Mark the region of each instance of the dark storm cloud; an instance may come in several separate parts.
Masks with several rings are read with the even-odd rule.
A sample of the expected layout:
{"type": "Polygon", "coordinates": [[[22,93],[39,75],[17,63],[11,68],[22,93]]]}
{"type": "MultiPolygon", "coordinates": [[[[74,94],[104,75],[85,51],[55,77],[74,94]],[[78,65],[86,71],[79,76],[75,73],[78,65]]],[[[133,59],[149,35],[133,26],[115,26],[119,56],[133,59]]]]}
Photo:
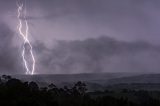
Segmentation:
{"type": "MultiPolygon", "coordinates": [[[[33,32],[37,39],[44,40],[44,33],[47,38],[68,40],[79,39],[83,39],[97,37],[104,34],[117,39],[126,40],[134,40],[138,39],[147,40],[151,42],[151,43],[155,43],[159,44],[160,26],[160,20],[159,22],[160,16],[159,12],[160,10],[160,0],[27,0],[27,18],[31,24],[34,24],[36,31],[34,29],[33,32]]],[[[8,24],[12,24],[15,25],[16,14],[17,8],[16,4],[16,0],[0,0],[0,8],[1,16],[7,16],[12,15],[13,20],[10,19],[8,24]]],[[[4,21],[5,19],[8,23],[8,18],[5,17],[4,21]]]]}
{"type": "Polygon", "coordinates": [[[18,49],[12,46],[12,42],[13,34],[14,34],[12,30],[5,24],[4,23],[0,23],[0,73],[3,74],[9,74],[20,73],[24,73],[19,71],[23,71],[21,66],[19,66],[23,64],[19,63],[19,54],[18,49]]]}
{"type": "MultiPolygon", "coordinates": [[[[68,38],[72,39],[76,38],[77,39],[95,37],[99,36],[103,34],[108,35],[117,39],[126,40],[134,40],[138,39],[147,40],[153,43],[158,43],[159,45],[159,38],[160,32],[159,33],[160,24],[160,20],[159,22],[160,16],[159,12],[160,10],[160,1],[158,0],[103,0],[51,0],[45,0],[38,1],[38,0],[33,3],[35,7],[40,8],[41,8],[41,16],[33,17],[35,16],[29,18],[33,19],[37,18],[46,20],[49,24],[54,23],[52,24],[58,23],[58,29],[62,29],[60,31],[56,30],[54,31],[55,33],[54,38],[60,38],[58,37],[64,38],[64,40],[68,38]],[[65,31],[66,32],[62,33],[61,32],[65,31]],[[64,37],[66,36],[67,38],[64,37]]],[[[48,27],[46,32],[47,34],[51,28],[52,31],[52,28],[48,27]]]]}
{"type": "Polygon", "coordinates": [[[40,47],[39,45],[38,53],[42,53],[40,57],[39,63],[43,68],[40,69],[45,69],[45,71],[39,71],[39,73],[77,73],[108,72],[158,72],[160,68],[159,64],[160,62],[160,48],[159,46],[155,46],[149,43],[142,41],[134,42],[130,42],[120,41],[113,38],[103,36],[98,38],[92,39],[87,39],[83,41],[76,40],[74,41],[58,41],[57,45],[55,48],[51,49],[45,48],[45,47],[42,43],[40,47]]]}

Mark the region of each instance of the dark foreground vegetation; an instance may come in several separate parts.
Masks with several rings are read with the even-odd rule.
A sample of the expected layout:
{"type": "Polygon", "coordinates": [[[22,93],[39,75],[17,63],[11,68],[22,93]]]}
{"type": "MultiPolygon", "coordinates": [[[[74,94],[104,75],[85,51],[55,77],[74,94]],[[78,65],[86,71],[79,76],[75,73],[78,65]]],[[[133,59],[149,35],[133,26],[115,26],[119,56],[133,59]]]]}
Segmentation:
{"type": "Polygon", "coordinates": [[[9,76],[3,75],[0,79],[0,106],[160,106],[160,91],[146,91],[140,90],[138,91],[126,89],[120,90],[116,90],[112,91],[112,90],[108,91],[108,90],[101,92],[102,91],[89,92],[85,92],[87,91],[85,83],[81,82],[77,82],[73,87],[70,87],[64,86],[64,88],[58,88],[53,84],[51,84],[47,87],[40,88],[35,82],[23,82],[17,79],[12,78],[9,76]]]}

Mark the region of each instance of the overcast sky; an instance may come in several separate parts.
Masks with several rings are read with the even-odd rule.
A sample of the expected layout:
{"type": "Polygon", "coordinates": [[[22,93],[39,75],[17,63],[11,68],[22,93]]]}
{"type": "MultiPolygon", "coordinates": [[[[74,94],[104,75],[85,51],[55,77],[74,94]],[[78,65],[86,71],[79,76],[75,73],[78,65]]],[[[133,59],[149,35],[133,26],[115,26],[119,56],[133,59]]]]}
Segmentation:
{"type": "MultiPolygon", "coordinates": [[[[27,0],[28,19],[30,19],[30,29],[34,39],[48,40],[49,39],[63,39],[67,40],[74,39],[84,39],[90,37],[97,37],[103,35],[114,37],[118,39],[127,40],[149,40],[150,42],[159,43],[160,25],[160,0],[27,0]]],[[[16,0],[0,0],[0,8],[1,18],[5,20],[7,24],[11,25],[13,29],[17,22],[16,16],[17,12],[16,0]]]]}
{"type": "MultiPolygon", "coordinates": [[[[45,66],[42,65],[43,62],[38,61],[37,67],[42,67],[45,71],[42,72],[40,71],[36,73],[67,73],[62,71],[68,66],[71,73],[76,73],[87,72],[84,70],[88,69],[87,73],[88,72],[94,72],[100,70],[103,72],[108,72],[105,70],[114,71],[120,68],[123,70],[129,70],[135,68],[134,70],[151,71],[150,67],[145,67],[146,64],[154,63],[156,72],[160,69],[158,63],[160,63],[159,54],[159,50],[155,49],[157,46],[153,47],[152,43],[160,45],[160,1],[158,0],[27,0],[27,18],[29,22],[30,35],[30,39],[35,47],[35,52],[37,55],[38,60],[44,60],[50,63],[45,66]],[[94,55],[96,57],[98,54],[98,61],[93,57],[88,56],[88,60],[84,60],[79,63],[79,56],[86,57],[89,55],[87,53],[93,54],[87,49],[83,49],[77,53],[70,45],[70,43],[74,45],[78,43],[78,47],[86,47],[101,45],[102,48],[106,46],[109,43],[104,44],[100,44],[99,40],[102,36],[108,41],[114,39],[114,42],[106,49],[101,51],[105,53],[110,48],[115,47],[114,44],[121,42],[123,47],[116,45],[116,48],[120,49],[120,55],[108,55],[109,54],[102,55],[107,59],[102,59],[100,52],[94,55]],[[137,47],[136,43],[132,43],[137,41],[141,42],[142,40],[149,42],[148,44],[144,43],[145,42],[140,43],[142,51],[135,48],[136,54],[130,53],[128,48],[134,48],[133,45],[137,47]],[[57,40],[63,40],[64,44],[69,45],[61,51],[58,47],[62,43],[57,43],[57,40]],[[53,54],[64,52],[70,53],[67,56],[64,54],[58,58],[58,57],[53,58],[53,54]],[[65,65],[62,63],[68,62],[72,57],[73,61],[69,64],[65,65]],[[145,63],[145,56],[150,58],[150,62],[145,63]],[[126,51],[128,55],[127,54],[126,60],[121,56],[124,55],[126,51]],[[86,43],[89,38],[95,38],[90,42],[86,43]],[[143,59],[139,60],[138,57],[144,55],[143,59]],[[85,61],[88,65],[90,62],[90,69],[86,66],[85,61]],[[112,62],[108,63],[108,56],[112,62]],[[73,55],[69,57],[73,52],[75,54],[76,58],[73,55]],[[52,58],[54,60],[48,60],[48,58],[52,58]],[[115,70],[115,66],[120,67],[115,70]],[[66,60],[61,59],[64,56],[66,60]],[[45,57],[47,53],[49,57],[45,57]],[[122,65],[121,61],[125,61],[122,65]],[[108,67],[104,67],[106,63],[108,67]],[[84,67],[80,70],[79,67],[84,67]],[[74,71],[75,68],[79,71],[74,71]],[[78,62],[76,65],[72,64],[78,62]],[[91,62],[98,62],[99,63],[93,63],[91,62]],[[99,64],[96,67],[95,64],[99,64]],[[143,49],[143,44],[145,46],[143,49]],[[144,48],[147,46],[149,48],[144,48]],[[40,48],[43,50],[38,50],[40,48]],[[132,64],[134,66],[129,66],[132,64]],[[50,67],[55,65],[55,67],[50,67]],[[53,69],[56,71],[51,71],[53,69]]],[[[8,42],[15,48],[20,51],[22,40],[18,34],[17,29],[18,20],[17,19],[17,9],[16,0],[0,0],[0,20],[3,25],[0,26],[0,30],[4,33],[1,33],[1,40],[8,42]],[[8,32],[10,33],[6,36],[11,36],[9,40],[2,36],[8,32]],[[2,28],[5,24],[6,28],[2,28]]],[[[93,51],[99,51],[99,49],[95,47],[93,51]]],[[[17,56],[18,61],[22,61],[17,56]]],[[[16,63],[15,65],[16,69],[18,67],[16,63]]],[[[118,54],[114,50],[113,53],[118,54]]],[[[8,47],[9,49],[13,47],[8,47]]],[[[3,50],[1,48],[1,53],[3,50]]]]}

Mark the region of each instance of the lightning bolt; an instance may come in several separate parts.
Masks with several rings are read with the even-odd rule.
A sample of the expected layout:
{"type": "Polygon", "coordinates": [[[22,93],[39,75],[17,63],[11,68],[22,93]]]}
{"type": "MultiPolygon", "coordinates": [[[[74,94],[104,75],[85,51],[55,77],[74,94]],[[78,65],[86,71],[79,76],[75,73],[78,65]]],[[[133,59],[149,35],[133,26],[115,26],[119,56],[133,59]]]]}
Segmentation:
{"type": "Polygon", "coordinates": [[[19,33],[22,37],[24,41],[23,44],[22,56],[24,64],[26,70],[26,74],[31,75],[33,75],[35,71],[35,62],[36,64],[35,58],[33,52],[33,48],[28,37],[29,33],[29,29],[28,22],[26,18],[26,0],[25,3],[25,7],[24,4],[22,2],[18,1],[17,2],[18,9],[17,7],[18,16],[17,17],[19,22],[18,27],[18,31],[19,33]],[[31,59],[30,60],[29,62],[28,58],[25,58],[29,55],[31,59]],[[23,27],[25,30],[23,33],[23,27]],[[24,23],[24,26],[23,25],[24,23]]]}

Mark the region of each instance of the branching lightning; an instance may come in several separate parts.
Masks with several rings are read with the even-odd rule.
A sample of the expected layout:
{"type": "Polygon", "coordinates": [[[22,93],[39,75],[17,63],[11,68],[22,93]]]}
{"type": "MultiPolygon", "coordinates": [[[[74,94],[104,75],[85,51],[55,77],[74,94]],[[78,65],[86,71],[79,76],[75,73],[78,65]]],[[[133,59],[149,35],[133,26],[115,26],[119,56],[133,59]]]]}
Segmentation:
{"type": "Polygon", "coordinates": [[[26,3],[25,1],[25,6],[22,2],[18,1],[17,2],[18,10],[17,8],[18,15],[17,17],[19,22],[18,27],[19,34],[21,35],[24,41],[23,44],[22,56],[24,64],[26,70],[26,74],[33,75],[35,71],[35,61],[36,63],[35,58],[33,52],[33,48],[28,37],[29,33],[29,29],[28,22],[26,18],[26,3]],[[28,56],[26,55],[30,55],[31,61],[26,60],[29,58],[25,58],[28,56]],[[23,29],[24,27],[25,31],[23,33],[23,29]],[[29,49],[28,51],[27,47],[28,45],[29,49]],[[28,53],[30,54],[27,54],[28,53]]]}

